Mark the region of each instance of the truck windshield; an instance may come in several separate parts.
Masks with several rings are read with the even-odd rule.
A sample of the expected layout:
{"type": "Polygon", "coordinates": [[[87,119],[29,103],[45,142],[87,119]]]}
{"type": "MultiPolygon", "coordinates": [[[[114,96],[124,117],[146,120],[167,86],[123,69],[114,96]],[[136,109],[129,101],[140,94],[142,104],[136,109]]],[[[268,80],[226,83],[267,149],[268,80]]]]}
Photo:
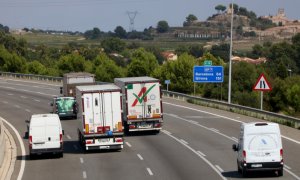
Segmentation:
{"type": "Polygon", "coordinates": [[[62,99],[58,99],[56,100],[57,108],[58,112],[61,113],[73,111],[73,107],[75,103],[75,99],[73,98],[60,98],[62,99]]]}

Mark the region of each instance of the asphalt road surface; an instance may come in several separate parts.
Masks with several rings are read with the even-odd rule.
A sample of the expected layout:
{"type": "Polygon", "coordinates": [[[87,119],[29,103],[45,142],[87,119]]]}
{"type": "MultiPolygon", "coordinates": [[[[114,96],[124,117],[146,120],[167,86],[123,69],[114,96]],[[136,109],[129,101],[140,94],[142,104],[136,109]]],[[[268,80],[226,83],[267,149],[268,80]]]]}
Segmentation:
{"type": "MultiPolygon", "coordinates": [[[[85,153],[77,141],[76,120],[62,120],[62,126],[65,131],[64,140],[64,157],[60,158],[50,155],[43,155],[34,160],[30,160],[28,154],[28,139],[19,142],[16,137],[18,155],[12,179],[17,179],[23,173],[22,180],[52,180],[69,179],[76,180],[89,179],[112,180],[120,179],[125,180],[147,180],[158,179],[163,180],[226,179],[239,179],[243,177],[237,172],[236,161],[236,153],[231,150],[232,144],[236,143],[241,122],[261,121],[260,120],[232,113],[190,104],[186,102],[163,97],[164,124],[162,131],[157,135],[149,133],[138,133],[125,137],[124,149],[120,151],[94,151],[85,153]],[[21,142],[25,145],[26,153],[21,151],[21,142]],[[25,165],[24,172],[22,168],[22,161],[25,165]]],[[[17,129],[22,138],[26,130],[25,120],[29,120],[32,114],[43,113],[49,113],[51,109],[50,103],[52,98],[59,95],[59,86],[45,82],[30,82],[5,79],[0,79],[0,116],[9,122],[17,129]]],[[[281,126],[282,137],[284,150],[284,160],[285,164],[283,177],[277,177],[275,173],[254,173],[249,179],[300,179],[300,131],[286,126],[281,126]]]]}

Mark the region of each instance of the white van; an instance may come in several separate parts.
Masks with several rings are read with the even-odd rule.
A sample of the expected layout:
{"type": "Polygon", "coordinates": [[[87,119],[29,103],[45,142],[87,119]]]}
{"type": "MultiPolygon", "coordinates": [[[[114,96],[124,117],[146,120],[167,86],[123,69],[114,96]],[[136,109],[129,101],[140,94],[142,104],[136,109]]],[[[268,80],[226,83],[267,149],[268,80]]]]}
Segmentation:
{"type": "Polygon", "coordinates": [[[280,130],[278,124],[274,123],[258,122],[253,123],[245,123],[241,125],[239,140],[237,146],[235,143],[232,147],[234,151],[237,151],[237,164],[238,172],[243,174],[243,176],[247,176],[250,172],[255,171],[277,171],[278,176],[283,176],[283,151],[280,130]]]}
{"type": "Polygon", "coordinates": [[[45,153],[50,153],[57,154],[61,157],[63,157],[63,132],[60,120],[57,114],[36,114],[31,116],[30,123],[28,128],[29,144],[30,157],[33,158],[35,154],[36,155],[42,154],[45,153]]]}

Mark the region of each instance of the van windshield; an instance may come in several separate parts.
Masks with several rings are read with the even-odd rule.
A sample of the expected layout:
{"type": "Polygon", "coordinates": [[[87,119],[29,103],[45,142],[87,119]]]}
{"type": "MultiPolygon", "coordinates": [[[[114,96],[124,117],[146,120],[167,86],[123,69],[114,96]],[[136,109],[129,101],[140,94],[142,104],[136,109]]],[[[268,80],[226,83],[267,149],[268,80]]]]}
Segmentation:
{"type": "Polygon", "coordinates": [[[75,103],[75,99],[73,98],[60,98],[62,99],[57,99],[56,101],[58,113],[63,113],[71,111],[73,111],[73,108],[75,103]]]}
{"type": "Polygon", "coordinates": [[[251,151],[255,151],[268,150],[276,149],[280,146],[279,145],[278,139],[281,137],[278,137],[278,135],[274,133],[271,133],[267,134],[249,134],[246,136],[245,143],[247,149],[251,151]]]}

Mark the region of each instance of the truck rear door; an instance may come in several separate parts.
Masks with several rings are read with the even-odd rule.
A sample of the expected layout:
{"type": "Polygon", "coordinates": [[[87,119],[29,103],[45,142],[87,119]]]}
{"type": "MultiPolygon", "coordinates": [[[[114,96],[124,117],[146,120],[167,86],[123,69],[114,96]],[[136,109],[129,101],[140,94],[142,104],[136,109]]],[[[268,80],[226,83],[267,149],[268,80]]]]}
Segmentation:
{"type": "Polygon", "coordinates": [[[157,82],[149,82],[145,83],[139,83],[131,84],[127,85],[127,89],[128,113],[128,119],[141,119],[156,118],[161,117],[161,103],[160,88],[160,84],[157,82]]]}

